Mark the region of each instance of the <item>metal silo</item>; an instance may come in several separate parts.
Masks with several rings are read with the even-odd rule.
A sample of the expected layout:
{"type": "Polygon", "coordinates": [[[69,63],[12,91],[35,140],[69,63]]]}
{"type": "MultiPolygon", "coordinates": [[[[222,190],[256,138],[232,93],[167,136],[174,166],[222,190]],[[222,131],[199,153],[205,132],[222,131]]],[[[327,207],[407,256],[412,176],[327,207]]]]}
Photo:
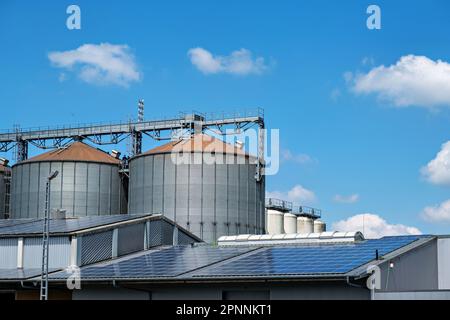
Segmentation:
{"type": "Polygon", "coordinates": [[[326,231],[326,223],[321,220],[317,219],[315,220],[314,221],[314,233],[321,233],[326,231]]]}
{"type": "Polygon", "coordinates": [[[4,162],[1,158],[0,160],[0,219],[3,219],[5,217],[5,213],[10,213],[6,211],[8,211],[9,203],[8,204],[9,199],[7,190],[8,188],[10,173],[10,168],[6,166],[7,162],[4,162]]]}
{"type": "Polygon", "coordinates": [[[264,233],[264,198],[265,192],[264,179],[258,182],[255,178],[256,166],[255,159],[240,149],[210,136],[202,134],[197,134],[189,139],[173,141],[130,159],[129,202],[129,212],[133,214],[142,213],[161,213],[175,221],[207,242],[215,242],[219,236],[249,233],[258,234],[264,233]]]}
{"type": "Polygon", "coordinates": [[[271,209],[267,209],[267,233],[270,234],[283,234],[284,232],[284,213],[280,211],[271,209]]]}
{"type": "Polygon", "coordinates": [[[313,233],[314,231],[314,221],[312,218],[304,216],[300,216],[298,217],[297,218],[297,233],[304,234],[313,233]]]}
{"type": "Polygon", "coordinates": [[[289,213],[285,213],[284,216],[284,233],[290,234],[297,233],[297,217],[293,214],[289,213]]]}
{"type": "Polygon", "coordinates": [[[50,207],[65,210],[68,217],[73,216],[107,215],[125,213],[126,209],[125,192],[119,172],[120,160],[115,158],[104,152],[81,142],[75,142],[66,147],[50,151],[14,165],[12,169],[11,200],[11,218],[27,218],[40,217],[44,216],[46,179],[50,172],[58,169],[59,175],[51,182],[50,207]]]}

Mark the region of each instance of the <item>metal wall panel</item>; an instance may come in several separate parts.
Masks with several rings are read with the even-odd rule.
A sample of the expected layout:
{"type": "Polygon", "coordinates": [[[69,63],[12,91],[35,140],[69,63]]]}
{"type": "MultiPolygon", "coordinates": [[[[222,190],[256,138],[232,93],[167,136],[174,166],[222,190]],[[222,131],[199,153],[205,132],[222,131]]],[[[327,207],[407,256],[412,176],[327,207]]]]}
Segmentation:
{"type": "Polygon", "coordinates": [[[215,155],[218,159],[218,164],[216,165],[215,180],[215,204],[216,224],[217,222],[216,228],[217,232],[216,239],[217,241],[217,235],[229,235],[228,220],[228,169],[225,164],[224,166],[225,160],[223,155],[215,155]]]}
{"type": "Polygon", "coordinates": [[[175,212],[176,218],[176,222],[188,230],[189,212],[189,170],[190,172],[189,164],[181,164],[176,166],[176,200],[175,198],[176,205],[175,212]]]}
{"type": "Polygon", "coordinates": [[[60,174],[51,182],[50,201],[50,209],[65,209],[67,216],[106,215],[123,213],[121,207],[121,201],[126,203],[125,194],[117,165],[83,162],[30,162],[17,165],[13,167],[13,172],[11,208],[11,218],[30,218],[43,217],[45,211],[46,179],[51,171],[58,170],[60,174]]]}
{"type": "MultiPolygon", "coordinates": [[[[32,217],[43,217],[45,213],[45,209],[46,189],[46,181],[48,176],[49,176],[51,168],[49,162],[45,162],[47,163],[39,163],[40,167],[39,176],[39,204],[38,211],[36,212],[29,212],[29,216],[32,217]]],[[[73,200],[72,200],[72,204],[69,208],[71,210],[67,212],[68,214],[73,212],[73,200]]],[[[73,191],[71,195],[72,198],[73,199],[73,191]]],[[[68,209],[65,206],[64,209],[68,209]]],[[[20,165],[19,168],[21,167],[20,165]]]]}
{"type": "Polygon", "coordinates": [[[150,229],[148,239],[148,246],[151,247],[158,246],[162,244],[162,231],[161,233],[162,227],[162,220],[158,220],[154,221],[150,221],[150,229]]]}
{"type": "MultiPolygon", "coordinates": [[[[62,163],[62,176],[63,176],[61,196],[62,198],[62,203],[61,207],[66,210],[67,216],[74,216],[74,208],[75,202],[74,204],[75,181],[75,163],[71,162],[62,163]]],[[[42,178],[45,183],[45,176],[42,178]]],[[[42,211],[44,211],[44,207],[42,207],[42,211]]]]}
{"type": "Polygon", "coordinates": [[[191,155],[191,160],[189,178],[189,230],[203,239],[202,216],[202,164],[198,164],[198,160],[196,162],[194,156],[191,155]]]}
{"type": "Polygon", "coordinates": [[[22,173],[22,193],[21,191],[22,197],[22,202],[20,216],[22,218],[27,217],[27,213],[29,209],[29,200],[30,180],[29,176],[30,170],[30,166],[28,165],[28,166],[23,168],[22,173]]]}
{"type": "Polygon", "coordinates": [[[5,212],[5,202],[6,184],[4,178],[4,173],[2,172],[0,172],[0,219],[2,219],[5,212]]]}
{"type": "MultiPolygon", "coordinates": [[[[208,242],[212,242],[216,241],[217,231],[215,204],[216,202],[216,165],[208,163],[204,158],[202,169],[203,170],[202,177],[202,211],[203,233],[203,239],[208,242]]],[[[210,155],[208,157],[216,157],[210,155]]]]}
{"type": "Polygon", "coordinates": [[[0,239],[0,269],[10,269],[17,268],[17,264],[18,242],[18,238],[4,238],[0,239]]]}
{"type": "Polygon", "coordinates": [[[153,174],[153,207],[152,209],[154,213],[163,213],[163,199],[164,195],[163,194],[164,172],[164,155],[154,155],[153,174]]]}
{"type": "MultiPolygon", "coordinates": [[[[35,212],[37,217],[37,213],[39,208],[39,182],[40,168],[39,163],[34,163],[30,165],[29,188],[29,195],[28,212],[35,212]]],[[[27,215],[25,212],[25,216],[27,215]]]]}
{"type": "Polygon", "coordinates": [[[118,228],[118,256],[120,256],[133,252],[139,251],[144,249],[144,238],[145,224],[139,223],[118,228]]]}
{"type": "Polygon", "coordinates": [[[438,258],[438,290],[450,290],[450,238],[440,238],[437,240],[438,258]]]}
{"type": "Polygon", "coordinates": [[[164,178],[163,193],[164,197],[163,202],[163,209],[164,215],[173,221],[175,221],[175,211],[176,189],[176,173],[177,167],[173,161],[170,154],[166,154],[164,162],[164,178]]]}
{"type": "Polygon", "coordinates": [[[74,211],[80,216],[87,216],[87,199],[88,167],[87,163],[76,163],[75,178],[75,190],[74,195],[75,207],[74,211]]]}
{"type": "Polygon", "coordinates": [[[248,225],[249,221],[248,217],[249,213],[249,206],[248,183],[249,185],[248,176],[248,166],[244,165],[239,165],[239,217],[238,222],[239,220],[239,225],[238,234],[248,234],[248,225]]]}
{"type": "MultiPolygon", "coordinates": [[[[139,210],[133,212],[148,213],[153,213],[153,196],[152,198],[153,190],[153,163],[154,165],[153,157],[143,157],[142,162],[142,168],[140,168],[138,172],[141,174],[144,180],[144,184],[142,196],[143,208],[139,207],[139,210]]],[[[135,197],[136,202],[141,201],[141,200],[135,197]]]]}
{"type": "Polygon", "coordinates": [[[106,260],[112,257],[112,249],[113,231],[109,229],[109,231],[91,234],[85,235],[81,237],[81,265],[85,265],[93,263],[100,261],[106,260]]]}
{"type": "MultiPolygon", "coordinates": [[[[67,267],[70,263],[70,241],[69,237],[49,237],[49,268],[63,268],[67,267]]],[[[41,268],[42,262],[42,237],[33,237],[31,238],[24,238],[24,253],[23,257],[24,261],[24,269],[29,268],[41,268]]]]}
{"type": "Polygon", "coordinates": [[[256,200],[257,195],[256,190],[258,185],[256,180],[254,177],[257,168],[253,165],[249,165],[248,168],[248,224],[248,233],[254,234],[257,233],[256,220],[256,215],[257,205],[256,207],[257,199],[256,200]]]}
{"type": "Polygon", "coordinates": [[[114,212],[112,207],[111,200],[111,194],[113,190],[112,181],[112,172],[113,167],[109,166],[101,165],[100,168],[100,175],[99,180],[100,178],[99,193],[100,194],[99,201],[99,211],[100,215],[108,215],[114,212]]]}
{"type": "Polygon", "coordinates": [[[239,191],[239,166],[232,164],[228,164],[228,211],[229,233],[230,235],[234,235],[238,234],[239,214],[239,200],[240,196],[239,191]]]}
{"type": "Polygon", "coordinates": [[[99,214],[99,207],[100,185],[100,169],[98,164],[88,164],[87,189],[87,215],[95,214],[99,214]]]}

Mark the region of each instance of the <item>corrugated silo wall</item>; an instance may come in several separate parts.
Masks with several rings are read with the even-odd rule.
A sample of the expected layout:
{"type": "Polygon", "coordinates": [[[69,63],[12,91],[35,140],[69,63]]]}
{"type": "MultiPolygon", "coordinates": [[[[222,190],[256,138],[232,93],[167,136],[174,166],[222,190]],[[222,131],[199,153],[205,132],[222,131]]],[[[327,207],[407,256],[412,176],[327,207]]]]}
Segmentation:
{"type": "MultiPolygon", "coordinates": [[[[218,161],[212,164],[204,161],[200,164],[194,161],[194,154],[190,155],[191,159],[190,163],[176,164],[172,161],[171,154],[153,154],[136,157],[130,161],[129,204],[129,212],[133,214],[150,213],[161,213],[175,221],[207,242],[214,242],[219,236],[249,233],[259,234],[264,232],[264,180],[258,183],[254,177],[256,168],[255,164],[250,164],[249,159],[241,156],[226,155],[235,162],[218,161]],[[245,163],[237,164],[238,157],[245,163]]],[[[225,157],[217,154],[209,157],[225,157]]],[[[196,158],[201,154],[195,154],[196,158]]]]}
{"type": "Polygon", "coordinates": [[[50,208],[66,209],[68,216],[110,215],[124,213],[126,209],[125,191],[122,186],[118,166],[99,163],[65,161],[67,162],[33,162],[19,164],[13,167],[11,193],[11,218],[27,218],[42,217],[44,213],[46,190],[46,179],[51,171],[58,170],[59,174],[51,183],[50,208]]]}
{"type": "Polygon", "coordinates": [[[0,219],[4,218],[5,208],[5,204],[6,188],[6,184],[4,178],[4,172],[1,172],[0,170],[0,219]]]}

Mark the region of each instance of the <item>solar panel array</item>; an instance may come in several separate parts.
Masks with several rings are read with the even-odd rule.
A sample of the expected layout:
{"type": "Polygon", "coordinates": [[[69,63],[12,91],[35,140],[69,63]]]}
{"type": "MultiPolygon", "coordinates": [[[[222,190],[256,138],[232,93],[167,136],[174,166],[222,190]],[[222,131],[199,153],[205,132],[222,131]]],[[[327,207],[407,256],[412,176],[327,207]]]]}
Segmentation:
{"type": "MultiPolygon", "coordinates": [[[[225,248],[206,246],[190,247],[192,246],[179,246],[158,250],[153,250],[149,251],[144,254],[127,259],[107,264],[100,264],[96,266],[89,266],[81,269],[81,279],[137,279],[146,279],[166,277],[175,277],[181,274],[233,257],[252,250],[249,248],[225,248]]],[[[65,272],[60,272],[50,275],[50,279],[66,279],[69,275],[65,272]]]]}
{"type": "Polygon", "coordinates": [[[365,241],[360,243],[341,245],[321,245],[274,247],[269,247],[266,249],[247,256],[237,260],[201,270],[194,274],[194,277],[228,277],[235,276],[239,277],[270,276],[302,275],[325,274],[344,274],[375,259],[377,249],[379,256],[384,255],[400,248],[417,240],[420,237],[414,236],[406,236],[402,237],[387,237],[379,239],[365,241]]]}
{"type": "MultiPolygon", "coordinates": [[[[23,269],[14,268],[16,269],[0,269],[0,279],[2,279],[2,281],[7,280],[22,280],[31,278],[36,277],[41,275],[41,269],[39,268],[23,269]]],[[[55,269],[49,269],[49,273],[55,271],[55,269]]]]}
{"type": "MultiPolygon", "coordinates": [[[[242,247],[182,246],[172,247],[160,250],[153,250],[120,260],[83,267],[81,271],[81,280],[126,279],[181,278],[195,278],[252,277],[262,277],[345,274],[350,271],[375,259],[377,250],[380,257],[418,240],[421,236],[403,236],[401,237],[388,237],[351,244],[313,245],[274,247],[242,247]]],[[[50,275],[50,279],[65,279],[70,275],[63,271],[50,275]]]]}
{"type": "MultiPolygon", "coordinates": [[[[90,216],[65,219],[50,219],[50,233],[68,233],[94,227],[104,225],[110,224],[143,217],[145,215],[128,215],[125,214],[121,215],[90,216]]],[[[0,224],[0,235],[3,236],[7,235],[32,234],[42,234],[42,219],[35,219],[37,220],[6,220],[0,224]],[[5,222],[9,221],[9,223],[5,222]]]]}

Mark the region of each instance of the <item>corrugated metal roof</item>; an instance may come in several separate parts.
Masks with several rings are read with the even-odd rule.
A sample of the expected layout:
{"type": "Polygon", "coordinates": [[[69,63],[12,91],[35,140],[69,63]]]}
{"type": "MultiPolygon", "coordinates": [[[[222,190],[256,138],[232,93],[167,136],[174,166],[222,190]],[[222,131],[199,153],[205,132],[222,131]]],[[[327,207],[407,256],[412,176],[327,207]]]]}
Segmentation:
{"type": "Polygon", "coordinates": [[[100,150],[81,142],[74,142],[66,147],[50,151],[31,158],[20,163],[38,162],[57,161],[78,161],[95,162],[102,163],[119,164],[120,160],[113,157],[105,152],[100,150]]]}
{"type": "Polygon", "coordinates": [[[176,141],[172,141],[163,145],[159,146],[142,154],[144,155],[153,154],[170,153],[174,152],[179,153],[199,153],[201,152],[225,154],[234,154],[238,155],[249,156],[246,152],[228,143],[226,143],[219,139],[205,134],[196,134],[190,139],[180,140],[176,141]]]}

